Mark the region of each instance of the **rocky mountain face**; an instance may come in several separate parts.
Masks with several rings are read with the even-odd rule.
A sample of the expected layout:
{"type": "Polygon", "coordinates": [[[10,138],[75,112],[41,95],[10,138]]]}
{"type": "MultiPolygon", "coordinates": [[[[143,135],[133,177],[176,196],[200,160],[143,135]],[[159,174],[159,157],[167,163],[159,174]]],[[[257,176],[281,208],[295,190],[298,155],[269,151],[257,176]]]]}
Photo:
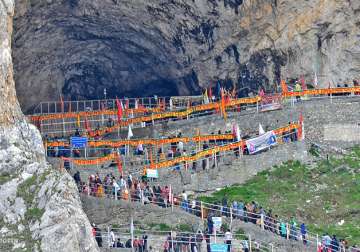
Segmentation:
{"type": "Polygon", "coordinates": [[[13,69],[11,55],[11,44],[12,22],[14,10],[14,0],[1,0],[0,5],[0,38],[1,42],[0,49],[0,194],[0,251],[98,251],[96,243],[92,236],[90,224],[82,209],[76,186],[70,176],[65,172],[60,172],[46,163],[41,136],[34,126],[27,124],[16,97],[15,86],[13,79],[13,69]]]}
{"type": "Polygon", "coordinates": [[[42,100],[58,100],[61,92],[69,99],[102,98],[104,87],[112,97],[119,96],[180,95],[199,93],[203,87],[215,86],[217,81],[228,87],[235,85],[240,95],[244,96],[262,86],[269,90],[274,89],[281,78],[294,78],[304,75],[307,81],[311,83],[316,72],[321,86],[335,85],[339,83],[349,82],[360,75],[360,2],[356,0],[297,0],[91,0],[17,0],[14,38],[15,76],[20,102],[26,111],[42,100]]]}

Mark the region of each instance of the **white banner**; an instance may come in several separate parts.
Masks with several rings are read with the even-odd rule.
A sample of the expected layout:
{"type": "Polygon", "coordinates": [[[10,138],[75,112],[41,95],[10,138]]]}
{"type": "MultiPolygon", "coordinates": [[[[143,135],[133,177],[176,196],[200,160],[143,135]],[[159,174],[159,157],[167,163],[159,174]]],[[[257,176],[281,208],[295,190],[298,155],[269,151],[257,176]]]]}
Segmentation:
{"type": "Polygon", "coordinates": [[[277,144],[276,136],[274,132],[272,131],[270,131],[256,138],[250,139],[246,141],[246,145],[248,149],[249,153],[249,154],[253,154],[265,149],[269,148],[269,147],[277,144]]]}

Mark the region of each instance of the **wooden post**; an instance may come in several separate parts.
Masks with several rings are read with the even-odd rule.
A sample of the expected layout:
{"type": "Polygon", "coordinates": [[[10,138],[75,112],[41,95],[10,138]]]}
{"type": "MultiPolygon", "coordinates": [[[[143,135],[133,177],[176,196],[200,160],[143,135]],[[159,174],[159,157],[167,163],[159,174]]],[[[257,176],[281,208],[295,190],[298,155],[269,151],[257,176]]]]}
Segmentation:
{"type": "Polygon", "coordinates": [[[203,204],[201,200],[200,202],[200,207],[201,215],[201,219],[204,220],[203,206],[203,204]]]}

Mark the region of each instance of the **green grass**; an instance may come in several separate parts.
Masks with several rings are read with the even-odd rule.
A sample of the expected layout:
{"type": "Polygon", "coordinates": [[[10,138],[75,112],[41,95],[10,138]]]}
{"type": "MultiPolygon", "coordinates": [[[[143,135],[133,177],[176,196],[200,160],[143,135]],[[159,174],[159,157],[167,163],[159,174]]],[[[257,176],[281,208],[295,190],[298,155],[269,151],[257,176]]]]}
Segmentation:
{"type": "Polygon", "coordinates": [[[40,220],[45,211],[44,209],[34,208],[30,208],[26,211],[25,216],[26,220],[29,221],[33,221],[40,220]]]}
{"type": "Polygon", "coordinates": [[[296,217],[298,221],[308,224],[310,231],[321,234],[327,232],[330,234],[335,234],[340,238],[345,238],[349,240],[351,244],[360,244],[360,147],[354,147],[349,154],[341,157],[330,157],[329,160],[322,160],[311,166],[307,166],[297,161],[289,161],[278,166],[274,166],[271,170],[261,172],[243,185],[238,185],[225,188],[213,194],[209,197],[199,197],[204,201],[213,203],[220,202],[225,195],[230,202],[234,200],[247,202],[255,200],[257,202],[267,210],[272,209],[273,213],[286,218],[289,220],[292,216],[296,217]],[[341,220],[345,221],[343,225],[337,225],[341,220]]]}
{"type": "Polygon", "coordinates": [[[181,232],[194,232],[191,226],[191,225],[183,223],[179,224],[178,223],[178,227],[177,225],[176,230],[180,231],[181,232]]]}
{"type": "Polygon", "coordinates": [[[32,186],[37,184],[37,176],[33,175],[18,186],[17,191],[17,197],[22,197],[27,205],[31,205],[35,196],[35,193],[30,191],[30,189],[32,186]]]}
{"type": "Polygon", "coordinates": [[[12,179],[12,175],[9,173],[6,172],[0,175],[0,185],[2,185],[6,183],[12,179]]]}

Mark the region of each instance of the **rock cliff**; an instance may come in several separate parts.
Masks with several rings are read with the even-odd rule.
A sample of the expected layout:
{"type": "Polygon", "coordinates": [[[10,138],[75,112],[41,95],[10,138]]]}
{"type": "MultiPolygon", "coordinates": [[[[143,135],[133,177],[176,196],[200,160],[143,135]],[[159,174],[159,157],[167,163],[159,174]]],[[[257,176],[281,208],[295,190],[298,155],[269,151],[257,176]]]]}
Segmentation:
{"type": "Polygon", "coordinates": [[[236,85],[239,95],[246,95],[262,86],[270,90],[274,88],[281,78],[294,78],[304,74],[309,83],[317,72],[320,85],[325,86],[348,82],[360,75],[360,2],[356,0],[297,0],[152,0],[63,0],[59,1],[47,0],[17,1],[14,39],[15,76],[20,102],[26,111],[41,100],[57,100],[61,92],[68,98],[101,98],[105,87],[112,96],[166,95],[199,93],[202,88],[214,84],[219,80],[226,86],[236,85]]]}
{"type": "Polygon", "coordinates": [[[72,179],[67,173],[58,171],[46,164],[42,140],[39,133],[35,127],[27,123],[21,111],[16,96],[13,74],[11,54],[11,40],[14,0],[1,0],[0,5],[0,104],[0,231],[0,251],[98,251],[96,243],[92,236],[90,224],[82,209],[77,189],[72,179]]]}

